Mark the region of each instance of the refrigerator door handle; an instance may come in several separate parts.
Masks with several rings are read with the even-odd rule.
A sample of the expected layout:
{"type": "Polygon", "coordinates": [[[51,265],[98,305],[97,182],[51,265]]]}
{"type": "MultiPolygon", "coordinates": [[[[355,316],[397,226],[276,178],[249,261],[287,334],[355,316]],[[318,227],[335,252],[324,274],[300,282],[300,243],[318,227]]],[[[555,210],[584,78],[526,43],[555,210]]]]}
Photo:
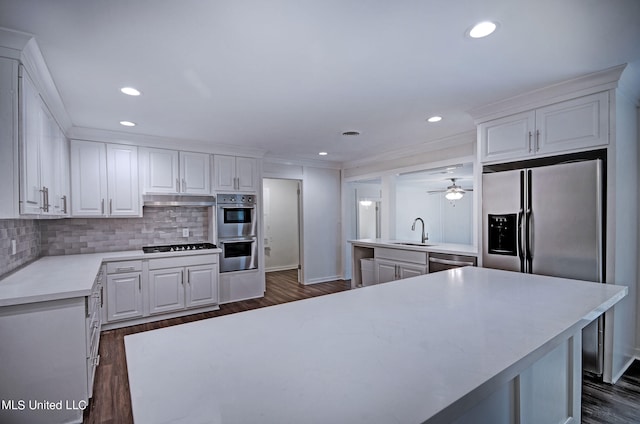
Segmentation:
{"type": "Polygon", "coordinates": [[[526,214],[526,220],[525,224],[526,228],[526,233],[525,237],[526,247],[527,273],[533,273],[532,266],[532,262],[533,258],[531,241],[532,237],[532,225],[531,221],[532,211],[531,209],[527,209],[526,214]]]}
{"type": "Polygon", "coordinates": [[[524,271],[523,266],[525,257],[524,256],[524,248],[522,244],[522,224],[524,213],[523,209],[520,209],[518,213],[517,230],[517,243],[518,255],[520,259],[521,263],[521,270],[524,271]]]}

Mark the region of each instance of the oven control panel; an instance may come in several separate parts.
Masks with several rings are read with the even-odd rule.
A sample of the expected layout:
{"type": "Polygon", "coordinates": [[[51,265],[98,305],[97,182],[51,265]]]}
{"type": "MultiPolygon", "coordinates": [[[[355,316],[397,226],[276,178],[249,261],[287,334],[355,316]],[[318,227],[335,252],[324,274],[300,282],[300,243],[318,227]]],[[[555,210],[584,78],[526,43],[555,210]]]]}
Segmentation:
{"type": "Polygon", "coordinates": [[[231,194],[217,194],[217,203],[220,204],[255,204],[255,195],[237,194],[233,193],[231,194]]]}

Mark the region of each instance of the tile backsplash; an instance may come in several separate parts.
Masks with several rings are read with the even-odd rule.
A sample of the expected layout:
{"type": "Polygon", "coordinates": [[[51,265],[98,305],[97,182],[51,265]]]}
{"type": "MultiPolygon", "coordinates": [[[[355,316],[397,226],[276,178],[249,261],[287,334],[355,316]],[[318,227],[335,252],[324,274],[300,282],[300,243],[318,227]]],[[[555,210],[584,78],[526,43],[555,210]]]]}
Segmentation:
{"type": "Polygon", "coordinates": [[[48,256],[70,254],[92,253],[141,249],[142,246],[150,245],[208,241],[209,235],[209,208],[201,207],[156,207],[150,208],[144,207],[143,218],[77,218],[57,220],[46,220],[40,221],[41,255],[48,256]],[[189,229],[189,237],[183,237],[181,231],[185,228],[189,229]]]}
{"type": "Polygon", "coordinates": [[[1,276],[40,256],[40,233],[39,224],[37,220],[8,219],[6,220],[0,220],[0,276],[1,276]],[[12,240],[16,240],[16,255],[12,254],[12,240]]]}

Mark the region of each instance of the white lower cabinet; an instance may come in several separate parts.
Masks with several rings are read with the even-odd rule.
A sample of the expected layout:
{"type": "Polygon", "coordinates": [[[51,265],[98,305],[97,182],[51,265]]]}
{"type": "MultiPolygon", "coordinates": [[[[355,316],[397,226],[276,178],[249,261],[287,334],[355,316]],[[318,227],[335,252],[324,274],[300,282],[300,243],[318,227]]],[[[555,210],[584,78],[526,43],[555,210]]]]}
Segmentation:
{"type": "Polygon", "coordinates": [[[160,314],[183,309],[185,306],[185,294],[183,272],[183,268],[172,268],[168,269],[149,270],[149,314],[160,314]]]}
{"type": "Polygon", "coordinates": [[[218,263],[175,268],[153,269],[157,264],[152,259],[149,264],[149,314],[158,314],[182,310],[186,308],[193,308],[203,306],[214,305],[218,303],[218,263]]]}
{"type": "Polygon", "coordinates": [[[219,263],[217,254],[156,258],[134,261],[124,261],[107,263],[107,276],[106,319],[109,324],[109,328],[140,323],[155,320],[160,316],[170,317],[188,314],[190,310],[198,308],[211,310],[216,308],[219,302],[219,263]]]}
{"type": "Polygon", "coordinates": [[[98,347],[101,327],[102,285],[103,274],[99,274],[95,281],[90,295],[2,307],[0,311],[0,333],[5,343],[0,343],[0,392],[2,396],[0,415],[0,423],[81,423],[83,416],[83,411],[92,395],[94,372],[99,363],[98,347]],[[51,402],[53,408],[37,407],[37,402],[51,402]]]}
{"type": "Polygon", "coordinates": [[[377,248],[374,250],[376,283],[382,283],[422,275],[427,273],[427,254],[422,252],[407,250],[387,248],[377,248]]]}
{"type": "Polygon", "coordinates": [[[376,273],[378,277],[377,282],[382,283],[426,274],[427,269],[426,265],[405,263],[382,259],[376,259],[376,273]]]}
{"type": "Polygon", "coordinates": [[[121,261],[107,263],[106,268],[107,277],[106,316],[106,321],[114,321],[135,318],[143,316],[142,288],[142,261],[121,261]]]}

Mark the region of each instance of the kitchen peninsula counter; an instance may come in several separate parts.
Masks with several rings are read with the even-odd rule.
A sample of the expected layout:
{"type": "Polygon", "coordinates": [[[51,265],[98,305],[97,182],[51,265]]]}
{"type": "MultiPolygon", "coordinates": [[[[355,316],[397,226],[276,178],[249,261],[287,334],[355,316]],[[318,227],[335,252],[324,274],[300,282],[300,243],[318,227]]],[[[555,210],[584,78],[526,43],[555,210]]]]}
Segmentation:
{"type": "Polygon", "coordinates": [[[180,422],[238,423],[242,422],[351,423],[470,423],[475,422],[512,423],[519,417],[527,422],[561,422],[580,415],[581,329],[625,296],[628,288],[624,287],[472,267],[465,267],[305,300],[126,336],[125,343],[134,421],[138,424],[180,422]]]}
{"type": "Polygon", "coordinates": [[[144,253],[140,250],[53,256],[42,257],[0,279],[0,307],[45,301],[87,296],[91,293],[94,281],[102,263],[107,262],[184,256],[221,253],[221,249],[203,249],[199,250],[172,252],[144,253]]]}
{"type": "Polygon", "coordinates": [[[349,241],[350,244],[365,247],[382,247],[423,252],[430,252],[452,254],[467,255],[476,256],[478,253],[476,247],[472,245],[449,243],[432,242],[427,240],[424,245],[417,245],[421,242],[414,240],[399,240],[377,239],[359,239],[349,241]]]}

